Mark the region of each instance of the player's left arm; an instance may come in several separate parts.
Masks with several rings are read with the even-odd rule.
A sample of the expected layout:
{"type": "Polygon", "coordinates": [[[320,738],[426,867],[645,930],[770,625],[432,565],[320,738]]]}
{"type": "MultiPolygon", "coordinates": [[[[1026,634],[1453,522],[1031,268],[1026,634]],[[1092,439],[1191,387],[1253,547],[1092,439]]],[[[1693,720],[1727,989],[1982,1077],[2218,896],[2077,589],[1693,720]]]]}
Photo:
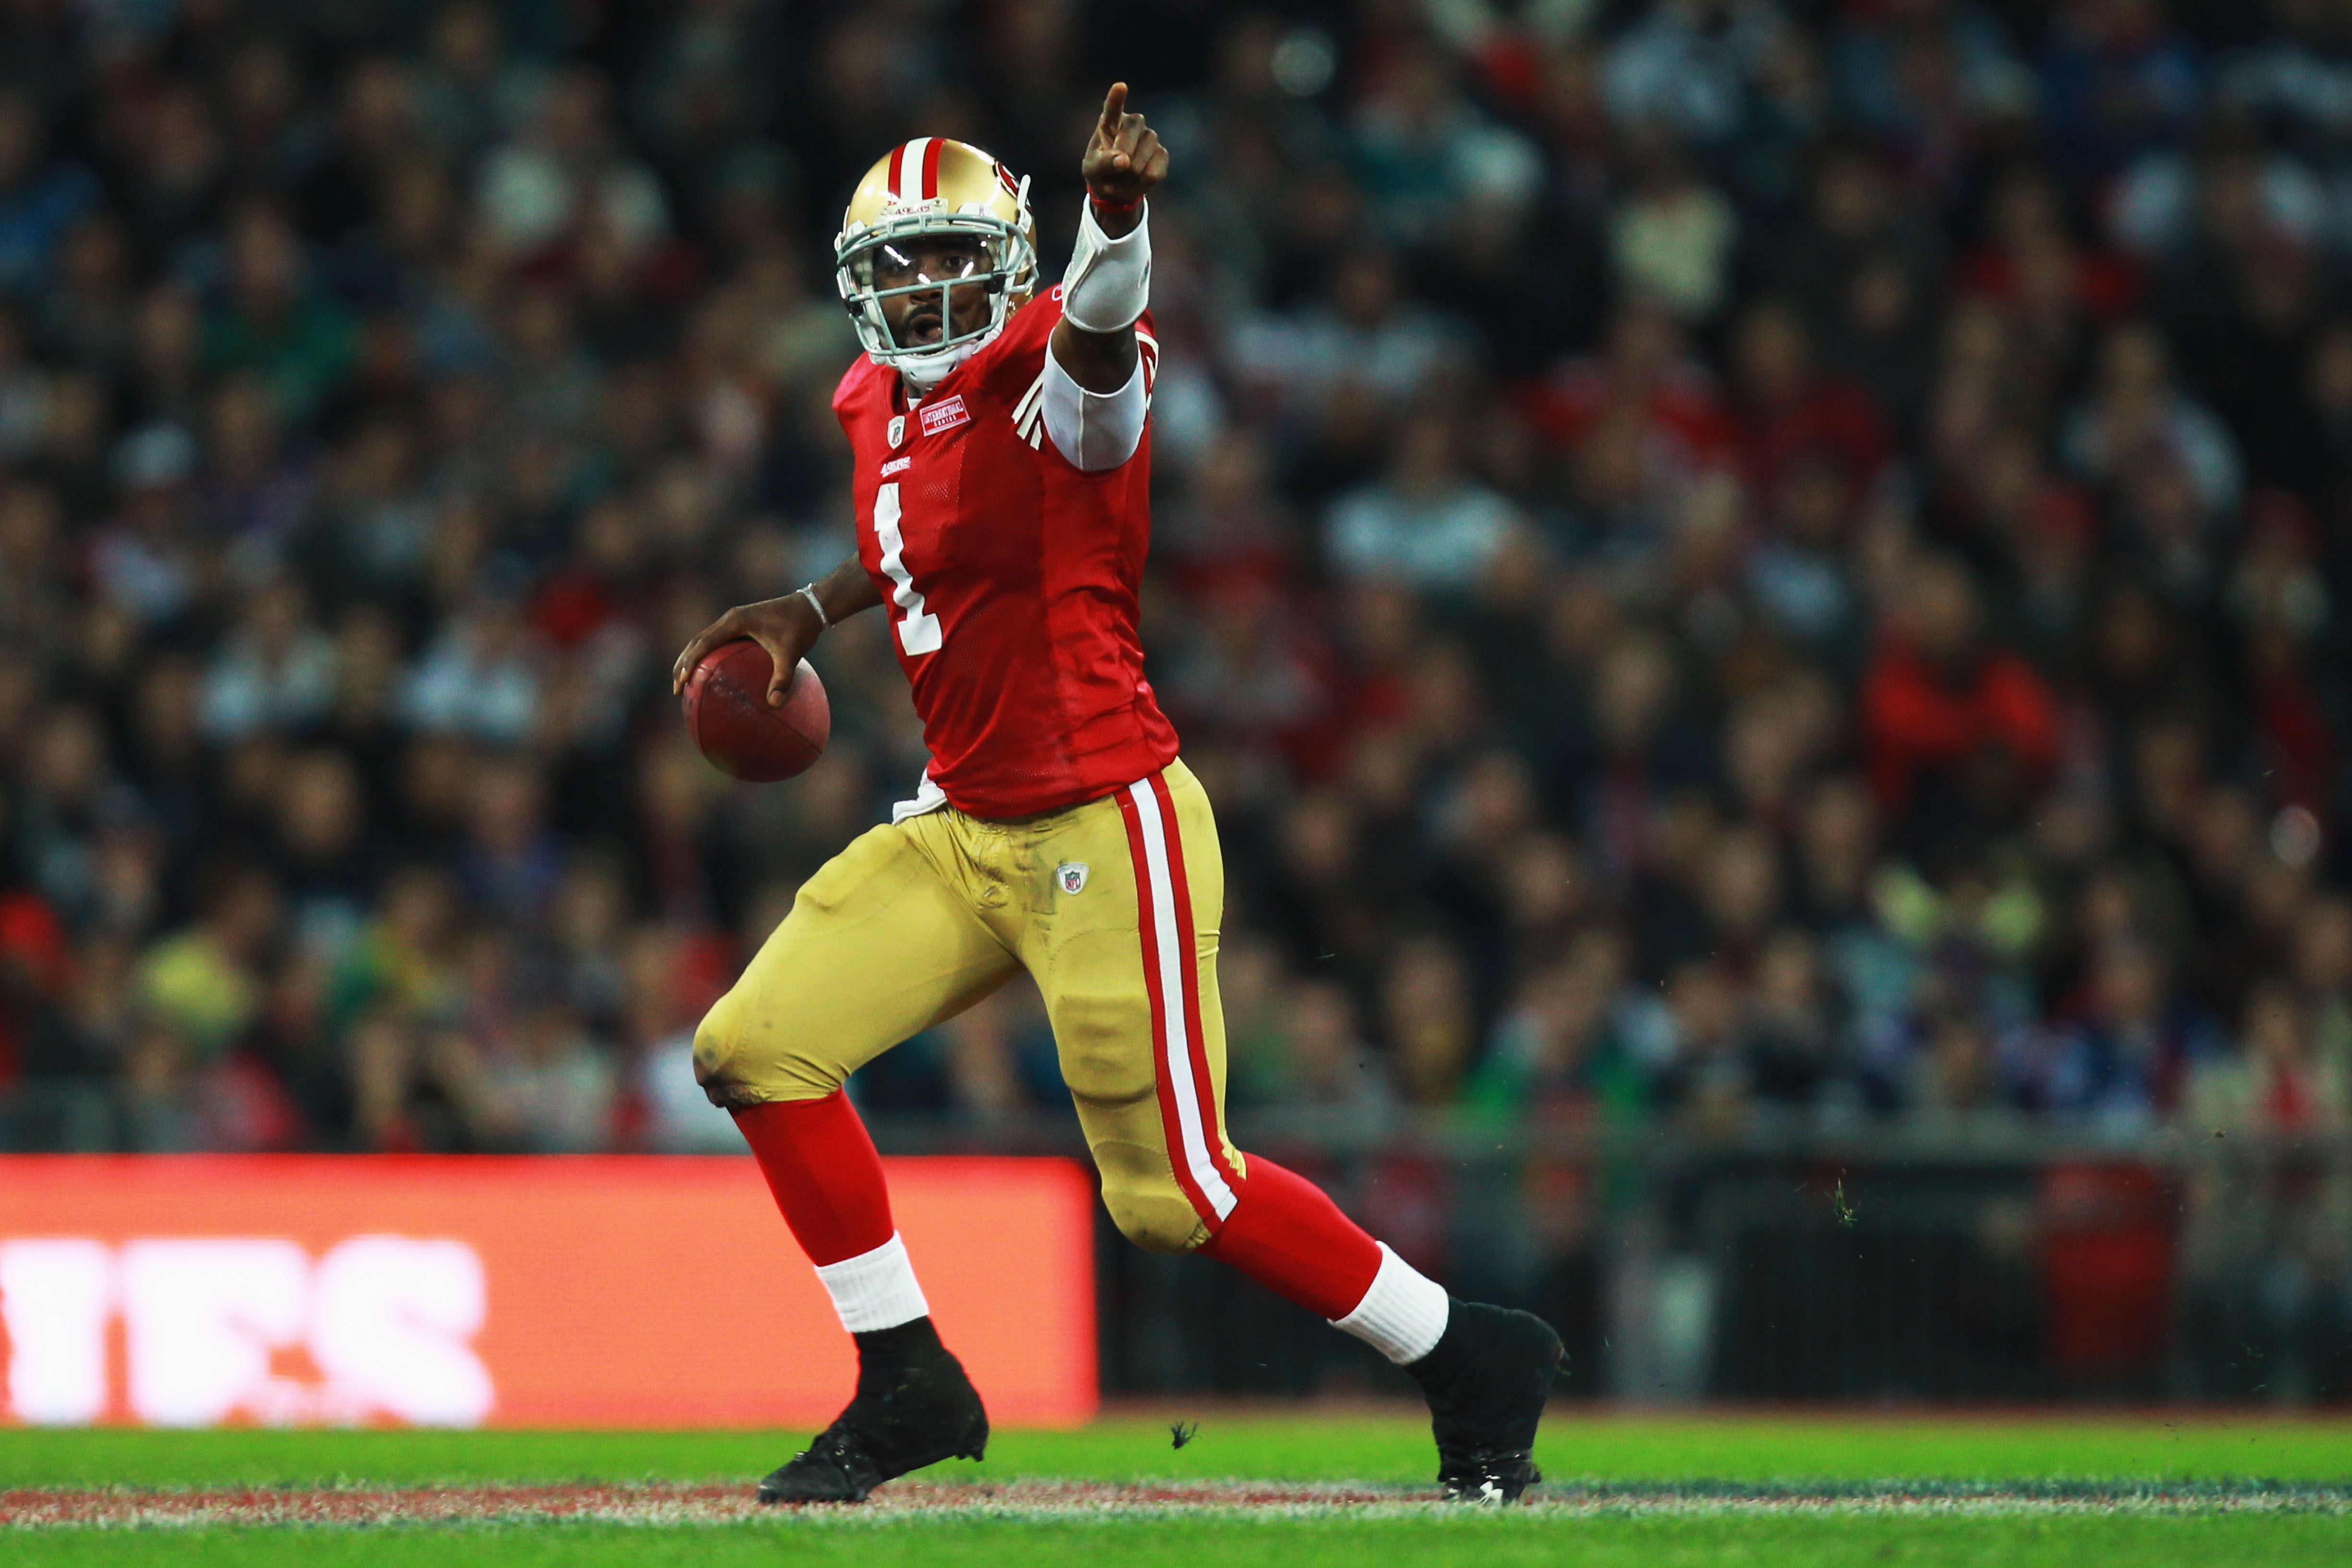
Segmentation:
{"type": "Polygon", "coordinates": [[[1057,449],[1078,468],[1093,471],[1117,467],[1132,456],[1139,443],[1148,401],[1148,374],[1137,342],[1136,324],[1148,306],[1150,260],[1147,195],[1166,175],[1170,156],[1142,115],[1127,111],[1128,87],[1123,81],[1111,86],[1081,165],[1088,194],[1083,207],[1078,242],[1063,284],[1063,313],[1052,334],[1045,389],[1045,424],[1057,449]]]}

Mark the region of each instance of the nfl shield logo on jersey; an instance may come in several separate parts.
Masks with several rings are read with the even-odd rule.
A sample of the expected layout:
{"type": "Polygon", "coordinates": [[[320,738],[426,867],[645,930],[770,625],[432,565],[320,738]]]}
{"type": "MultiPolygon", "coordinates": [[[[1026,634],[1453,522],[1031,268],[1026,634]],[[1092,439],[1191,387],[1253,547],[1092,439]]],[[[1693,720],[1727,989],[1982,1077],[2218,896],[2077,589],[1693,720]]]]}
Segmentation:
{"type": "Polygon", "coordinates": [[[890,417],[887,429],[887,445],[894,449],[901,444],[904,439],[907,421],[905,416],[901,415],[890,417]]]}
{"type": "Polygon", "coordinates": [[[1066,894],[1075,895],[1082,891],[1087,883],[1089,868],[1085,862],[1065,862],[1055,868],[1055,880],[1066,894]]]}

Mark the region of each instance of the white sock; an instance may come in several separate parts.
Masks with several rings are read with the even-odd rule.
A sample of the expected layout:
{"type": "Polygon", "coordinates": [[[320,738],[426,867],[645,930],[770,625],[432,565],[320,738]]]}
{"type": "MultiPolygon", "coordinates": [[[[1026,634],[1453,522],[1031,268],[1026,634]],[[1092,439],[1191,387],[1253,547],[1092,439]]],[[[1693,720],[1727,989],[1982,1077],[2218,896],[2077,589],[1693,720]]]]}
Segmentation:
{"type": "Polygon", "coordinates": [[[815,1266],[815,1272],[829,1293],[844,1328],[854,1334],[894,1327],[928,1315],[929,1308],[899,1234],[895,1231],[887,1242],[866,1253],[828,1265],[815,1266]]]}
{"type": "Polygon", "coordinates": [[[1359,1305],[1344,1318],[1330,1320],[1334,1326],[1371,1344],[1393,1363],[1403,1365],[1421,1359],[1434,1348],[1449,1322],[1449,1299],[1444,1288],[1412,1268],[1386,1245],[1380,1243],[1381,1260],[1375,1277],[1359,1305]]]}

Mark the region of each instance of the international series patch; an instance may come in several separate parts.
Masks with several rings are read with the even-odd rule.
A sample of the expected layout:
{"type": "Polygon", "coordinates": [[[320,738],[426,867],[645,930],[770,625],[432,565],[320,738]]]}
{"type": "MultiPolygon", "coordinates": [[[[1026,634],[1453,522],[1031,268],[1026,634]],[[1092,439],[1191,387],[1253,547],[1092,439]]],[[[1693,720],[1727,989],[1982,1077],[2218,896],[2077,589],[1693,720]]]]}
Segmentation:
{"type": "Polygon", "coordinates": [[[1065,862],[1056,867],[1055,876],[1057,884],[1066,894],[1076,895],[1082,891],[1087,881],[1089,867],[1086,862],[1065,862]]]}
{"type": "Polygon", "coordinates": [[[958,395],[922,407],[919,411],[921,432],[927,437],[934,436],[969,422],[971,417],[961,396],[958,395]]]}

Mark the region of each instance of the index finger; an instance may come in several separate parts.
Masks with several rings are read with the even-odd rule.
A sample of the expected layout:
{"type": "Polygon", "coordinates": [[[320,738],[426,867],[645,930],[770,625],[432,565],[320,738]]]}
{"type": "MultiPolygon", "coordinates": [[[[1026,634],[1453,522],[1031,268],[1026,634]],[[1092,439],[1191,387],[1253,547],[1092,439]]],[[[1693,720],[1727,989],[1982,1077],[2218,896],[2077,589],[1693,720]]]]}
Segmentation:
{"type": "Polygon", "coordinates": [[[723,641],[731,639],[732,632],[724,637],[719,635],[725,625],[725,616],[697,634],[681,652],[673,667],[673,691],[680,689],[705,654],[723,641]]]}
{"type": "Polygon", "coordinates": [[[1120,80],[1113,84],[1107,94],[1103,108],[1100,127],[1107,140],[1115,138],[1120,126],[1129,92],[1128,84],[1120,80]]]}

